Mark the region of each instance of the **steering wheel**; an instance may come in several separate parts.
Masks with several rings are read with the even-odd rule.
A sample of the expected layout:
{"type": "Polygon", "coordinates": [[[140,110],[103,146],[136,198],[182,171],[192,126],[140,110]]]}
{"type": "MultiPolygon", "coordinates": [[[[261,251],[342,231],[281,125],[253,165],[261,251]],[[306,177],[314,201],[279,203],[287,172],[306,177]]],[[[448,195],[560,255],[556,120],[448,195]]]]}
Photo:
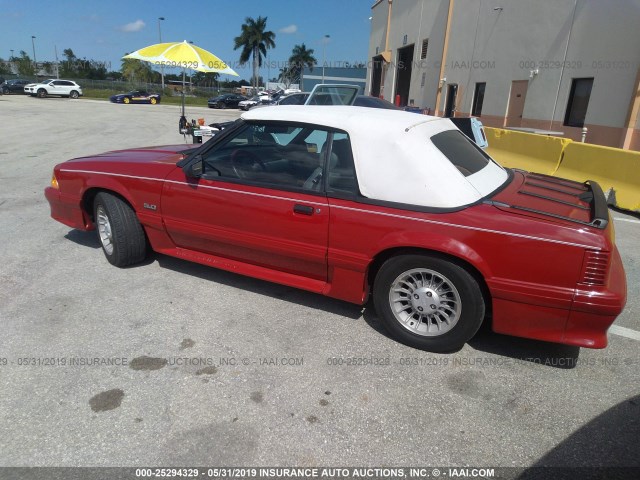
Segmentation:
{"type": "Polygon", "coordinates": [[[247,178],[250,173],[260,170],[264,172],[266,171],[266,167],[264,163],[255,153],[245,150],[238,149],[233,152],[231,156],[231,165],[235,174],[236,174],[238,178],[247,178]]]}

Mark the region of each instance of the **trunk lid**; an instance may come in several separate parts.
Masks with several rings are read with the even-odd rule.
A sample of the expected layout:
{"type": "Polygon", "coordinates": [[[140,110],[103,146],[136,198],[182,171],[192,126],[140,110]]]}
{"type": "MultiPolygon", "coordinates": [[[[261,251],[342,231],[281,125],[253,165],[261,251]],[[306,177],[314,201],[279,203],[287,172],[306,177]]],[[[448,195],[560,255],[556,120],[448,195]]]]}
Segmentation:
{"type": "Polygon", "coordinates": [[[491,198],[491,202],[494,206],[502,210],[543,219],[586,225],[598,228],[605,229],[609,221],[609,217],[606,199],[600,187],[596,182],[590,181],[582,183],[545,175],[515,170],[513,179],[510,185],[491,198]]]}

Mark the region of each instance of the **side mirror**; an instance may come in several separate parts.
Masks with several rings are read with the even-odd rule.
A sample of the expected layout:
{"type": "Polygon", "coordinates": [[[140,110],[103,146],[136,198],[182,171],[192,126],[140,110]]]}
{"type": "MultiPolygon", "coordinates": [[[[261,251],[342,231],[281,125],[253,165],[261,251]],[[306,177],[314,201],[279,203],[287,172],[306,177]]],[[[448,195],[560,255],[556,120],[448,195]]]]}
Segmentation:
{"type": "Polygon", "coordinates": [[[189,166],[185,167],[184,171],[186,176],[193,177],[199,177],[203,175],[204,169],[204,162],[201,155],[197,155],[194,162],[190,163],[189,166]]]}

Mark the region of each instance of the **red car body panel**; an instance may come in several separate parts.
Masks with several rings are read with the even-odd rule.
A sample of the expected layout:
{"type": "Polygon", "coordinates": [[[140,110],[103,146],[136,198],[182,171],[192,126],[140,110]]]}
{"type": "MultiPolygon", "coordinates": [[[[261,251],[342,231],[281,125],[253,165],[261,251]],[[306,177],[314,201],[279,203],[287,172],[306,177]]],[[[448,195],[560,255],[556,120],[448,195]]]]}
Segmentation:
{"type": "MultiPolygon", "coordinates": [[[[512,211],[502,206],[523,201],[532,208],[588,222],[588,207],[546,201],[535,196],[536,189],[551,194],[543,180],[516,171],[508,185],[490,199],[494,203],[482,203],[446,213],[432,213],[331,197],[321,194],[290,192],[215,179],[190,178],[176,165],[184,145],[107,153],[94,157],[77,159],[58,165],[54,172],[60,187],[45,189],[53,218],[71,227],[83,230],[93,229],[89,199],[98,190],[110,190],[128,201],[136,212],[155,251],[223,269],[316,292],[358,304],[367,302],[371,270],[378,260],[399,250],[415,249],[431,251],[468,266],[485,285],[490,296],[494,332],[591,348],[604,348],[607,344],[606,332],[626,302],[626,282],[611,223],[603,230],[530,212],[512,211]],[[582,283],[587,252],[608,253],[610,260],[601,285],[582,283]],[[313,208],[313,215],[303,215],[293,210],[298,205],[313,208]],[[526,184],[534,196],[522,194],[526,184]]],[[[561,200],[566,192],[551,193],[561,200]]]]}

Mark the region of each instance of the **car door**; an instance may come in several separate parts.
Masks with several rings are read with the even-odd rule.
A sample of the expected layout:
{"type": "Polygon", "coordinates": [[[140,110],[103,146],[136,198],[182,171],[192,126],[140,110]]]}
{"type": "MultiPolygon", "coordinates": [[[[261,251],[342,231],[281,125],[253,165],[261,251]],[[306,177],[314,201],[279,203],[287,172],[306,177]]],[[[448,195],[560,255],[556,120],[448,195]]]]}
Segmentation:
{"type": "Polygon", "coordinates": [[[166,230],[178,247],[243,262],[296,276],[323,282],[327,280],[327,252],[329,211],[327,199],[312,177],[321,178],[318,172],[324,165],[322,149],[329,135],[328,131],[313,127],[260,123],[247,123],[230,131],[202,153],[203,173],[198,177],[187,176],[181,169],[176,169],[165,182],[161,204],[161,210],[166,230]]]}
{"type": "Polygon", "coordinates": [[[63,82],[59,80],[55,80],[51,82],[50,83],[48,89],[48,94],[53,95],[62,95],[64,91],[62,83],[64,83],[63,82]]]}

